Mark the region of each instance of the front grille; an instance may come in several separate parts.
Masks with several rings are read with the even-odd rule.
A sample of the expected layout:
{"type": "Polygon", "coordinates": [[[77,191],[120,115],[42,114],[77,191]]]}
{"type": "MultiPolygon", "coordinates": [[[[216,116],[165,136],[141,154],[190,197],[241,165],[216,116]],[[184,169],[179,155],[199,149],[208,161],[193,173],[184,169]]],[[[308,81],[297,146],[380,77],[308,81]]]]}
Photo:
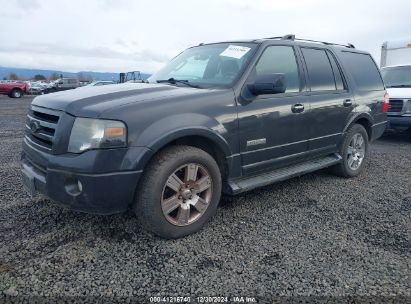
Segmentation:
{"type": "Polygon", "coordinates": [[[402,112],[403,106],[404,101],[401,99],[390,99],[389,102],[389,107],[388,112],[402,112]]]}
{"type": "Polygon", "coordinates": [[[51,152],[53,148],[54,137],[56,130],[60,117],[60,112],[35,106],[32,106],[27,116],[26,125],[26,133],[25,138],[32,144],[46,152],[51,152]]]}

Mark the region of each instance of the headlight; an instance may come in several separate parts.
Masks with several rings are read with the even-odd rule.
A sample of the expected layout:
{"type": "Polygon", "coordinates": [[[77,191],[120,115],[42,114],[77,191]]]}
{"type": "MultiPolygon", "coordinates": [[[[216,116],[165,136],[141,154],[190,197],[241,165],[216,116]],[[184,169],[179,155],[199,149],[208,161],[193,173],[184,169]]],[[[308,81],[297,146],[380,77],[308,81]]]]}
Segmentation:
{"type": "Polygon", "coordinates": [[[84,118],[76,118],[71,133],[67,152],[78,153],[91,149],[103,148],[126,147],[126,128],[125,124],[119,121],[84,118]]]}

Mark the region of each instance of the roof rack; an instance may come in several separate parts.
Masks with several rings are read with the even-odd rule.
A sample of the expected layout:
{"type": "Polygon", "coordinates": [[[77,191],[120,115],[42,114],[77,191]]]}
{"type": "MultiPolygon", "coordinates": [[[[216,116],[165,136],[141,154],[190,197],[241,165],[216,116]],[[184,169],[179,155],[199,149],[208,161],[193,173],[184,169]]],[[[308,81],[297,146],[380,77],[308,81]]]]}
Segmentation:
{"type": "Polygon", "coordinates": [[[346,45],[334,43],[327,42],[314,40],[306,39],[302,39],[296,38],[294,34],[288,34],[284,36],[273,37],[265,38],[263,39],[278,39],[282,40],[301,41],[305,41],[309,42],[320,43],[326,45],[334,45],[341,46],[349,48],[355,48],[355,46],[353,44],[349,43],[346,45]]]}

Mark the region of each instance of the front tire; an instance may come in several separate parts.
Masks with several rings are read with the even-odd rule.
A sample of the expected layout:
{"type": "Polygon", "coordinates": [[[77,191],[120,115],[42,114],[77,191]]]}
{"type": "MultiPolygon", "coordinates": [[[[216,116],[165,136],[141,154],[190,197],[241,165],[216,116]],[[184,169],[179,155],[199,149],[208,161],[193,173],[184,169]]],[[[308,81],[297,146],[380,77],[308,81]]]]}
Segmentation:
{"type": "Polygon", "coordinates": [[[342,162],[334,166],[334,172],[338,175],[344,177],[354,177],[360,174],[363,170],[365,161],[367,157],[368,149],[369,144],[368,135],[364,127],[358,124],[354,124],[349,128],[344,137],[342,146],[341,147],[340,154],[342,157],[342,162]]]}
{"type": "Polygon", "coordinates": [[[221,195],[221,175],[218,165],[211,155],[200,149],[189,146],[172,146],[158,153],[150,162],[146,169],[137,189],[136,201],[133,208],[144,228],[163,238],[178,238],[191,234],[200,230],[216,211],[221,195]]]}
{"type": "Polygon", "coordinates": [[[23,96],[23,92],[19,89],[15,89],[10,93],[10,97],[13,98],[21,98],[23,96]]]}

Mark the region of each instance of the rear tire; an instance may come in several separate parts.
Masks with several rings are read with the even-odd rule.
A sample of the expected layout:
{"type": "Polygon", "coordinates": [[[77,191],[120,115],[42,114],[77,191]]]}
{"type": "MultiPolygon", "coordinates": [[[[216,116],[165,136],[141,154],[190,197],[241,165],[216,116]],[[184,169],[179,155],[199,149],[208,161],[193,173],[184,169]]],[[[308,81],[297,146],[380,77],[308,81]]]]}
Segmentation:
{"type": "Polygon", "coordinates": [[[358,124],[353,124],[347,131],[344,137],[340,152],[340,154],[342,157],[342,161],[338,164],[333,167],[334,173],[340,176],[349,178],[350,177],[354,177],[360,174],[364,168],[364,164],[367,158],[368,149],[369,143],[368,139],[368,135],[364,127],[358,124]]]}
{"type": "Polygon", "coordinates": [[[162,238],[178,238],[191,234],[200,230],[216,211],[221,195],[221,175],[218,165],[211,155],[200,149],[189,146],[172,146],[160,152],[151,160],[144,173],[137,189],[136,198],[133,208],[143,227],[162,238]]]}
{"type": "Polygon", "coordinates": [[[22,90],[18,89],[13,89],[11,93],[10,92],[10,97],[13,98],[20,98],[24,95],[23,94],[22,90]]]}

